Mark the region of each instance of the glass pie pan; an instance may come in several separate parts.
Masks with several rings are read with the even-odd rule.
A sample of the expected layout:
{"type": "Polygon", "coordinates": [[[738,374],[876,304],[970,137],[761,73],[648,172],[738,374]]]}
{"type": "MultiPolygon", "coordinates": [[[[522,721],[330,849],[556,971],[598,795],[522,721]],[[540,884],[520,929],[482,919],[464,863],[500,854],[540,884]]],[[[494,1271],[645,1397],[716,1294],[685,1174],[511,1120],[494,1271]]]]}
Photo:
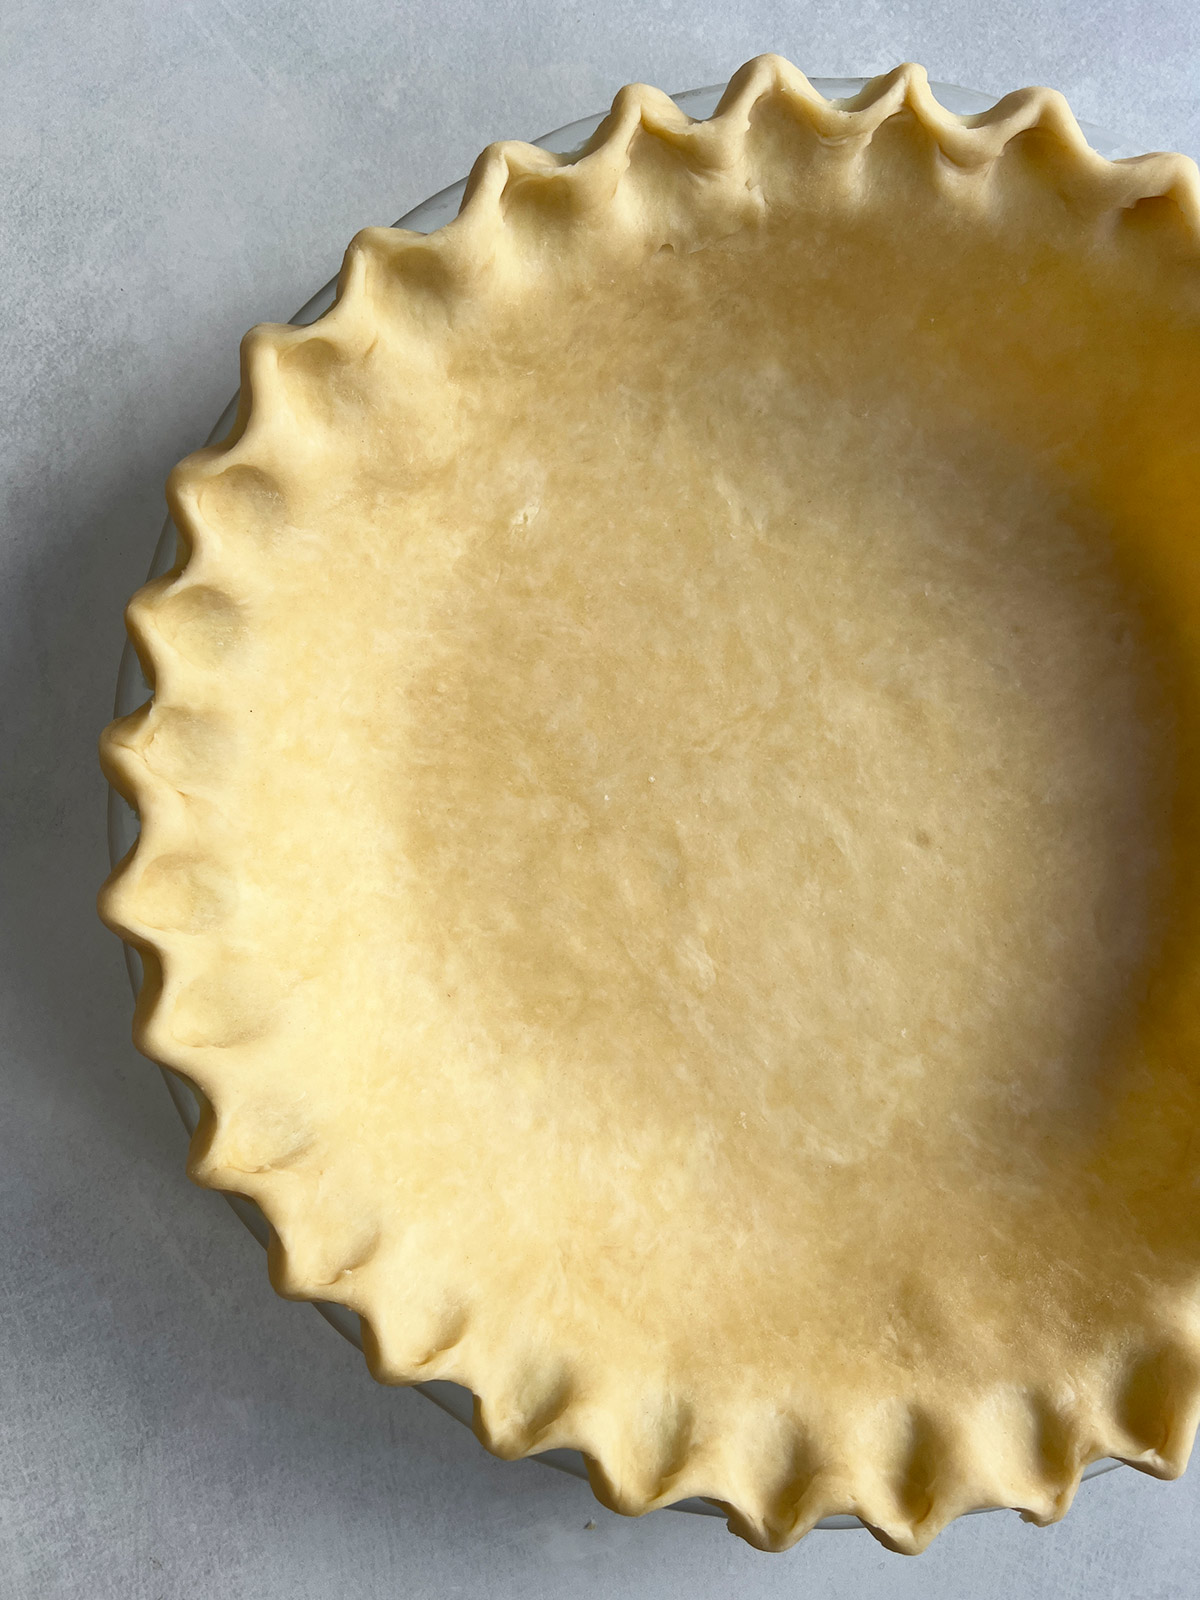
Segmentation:
{"type": "MultiPolygon", "coordinates": [[[[396,226],[427,234],[451,220],[458,211],[466,185],[465,178],[425,200],[399,220],[396,226]]],[[[136,812],[110,787],[108,799],[107,835],[110,860],[114,867],[136,846],[139,828],[136,812]]],[[[122,717],[142,706],[150,692],[131,645],[127,641],[120,661],[114,715],[122,717]]],[[[448,1381],[432,1379],[412,1386],[466,1427],[473,1422],[473,1397],[468,1390],[448,1381]]],[[[532,141],[541,148],[565,155],[576,151],[596,132],[606,112],[574,122],[532,141]]],[[[971,115],[990,109],[995,97],[976,91],[934,81],[930,87],[941,105],[958,114],[971,115]]],[[[201,1109],[195,1092],[185,1080],[164,1068],[163,1079],[189,1136],[197,1126],[201,1109]]],[[[689,90],[672,97],[695,120],[711,117],[724,91],[724,84],[689,90]]],[[[345,1338],[361,1350],[361,1332],[357,1315],[341,1305],[314,1301],[315,1308],[345,1338]]],[[[230,1194],[225,1197],[242,1222],[265,1248],[269,1241],[269,1227],[259,1208],[246,1198],[230,1194]]],[[[588,1479],[584,1458],[576,1451],[556,1448],[530,1458],[582,1480],[588,1479]]],[[[154,578],[169,572],[176,561],[176,532],[168,518],[159,539],[147,577],[154,578]]],[[[290,320],[295,325],[308,325],[323,315],[335,300],[336,278],[322,287],[290,320]]],[[[830,100],[854,98],[870,80],[866,78],[814,78],[813,86],[830,100]]],[[[1094,149],[1111,160],[1135,153],[1112,135],[1083,123],[1083,131],[1094,149]]],[[[669,1509],[722,1518],[727,1514],[715,1502],[694,1498],[679,1501],[669,1509]]],[[[235,394],[209,434],[209,444],[223,437],[232,426],[239,397],[235,394]]],[[[861,1529],[864,1525],[853,1515],[833,1515],[816,1524],[821,1529],[861,1529]]],[[[135,995],[140,987],[141,971],[138,953],[127,944],[124,955],[135,995]]],[[[1092,1463],[1082,1472],[1085,1481],[1113,1469],[1122,1463],[1104,1459],[1092,1463]]]]}

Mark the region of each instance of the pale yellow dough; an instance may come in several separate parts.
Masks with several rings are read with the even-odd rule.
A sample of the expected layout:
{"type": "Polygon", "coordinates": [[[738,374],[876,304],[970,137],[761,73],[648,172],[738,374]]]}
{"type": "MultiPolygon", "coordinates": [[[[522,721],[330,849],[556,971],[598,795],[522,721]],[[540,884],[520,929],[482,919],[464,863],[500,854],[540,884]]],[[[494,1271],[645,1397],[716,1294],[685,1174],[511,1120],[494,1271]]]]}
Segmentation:
{"type": "Polygon", "coordinates": [[[198,1180],[255,1198],[276,1230],[272,1277],[282,1294],[341,1301],[363,1315],[371,1371],[388,1383],[451,1377],[477,1392],[479,1436],[499,1454],[578,1446],[605,1503],[630,1513],[696,1494],[722,1501],[743,1538],[779,1550],[828,1513],[853,1512],[906,1552],[970,1507],[1008,1504],[1043,1522],[1063,1514],[1086,1463],[1110,1453],[1166,1477],[1183,1470],[1200,1406],[1200,860],[1200,234],[1196,169],[1176,155],[1111,165],[1088,150],[1059,96],[1027,90],[966,121],[938,107],[919,68],[898,68],[845,106],[824,101],[788,63],[768,56],[741,69],[712,121],[694,125],[657,90],[630,87],[579,159],[504,143],[481,156],[460,219],[430,238],[370,228],[349,247],[337,306],[312,328],[261,327],[246,339],[240,417],[228,440],[183,462],[170,487],[184,558],[129,611],[155,698],[106,734],[106,768],[142,813],[142,843],[104,889],[103,914],[148,957],[138,1043],[198,1086],[211,1106],[191,1153],[198,1180]]]}

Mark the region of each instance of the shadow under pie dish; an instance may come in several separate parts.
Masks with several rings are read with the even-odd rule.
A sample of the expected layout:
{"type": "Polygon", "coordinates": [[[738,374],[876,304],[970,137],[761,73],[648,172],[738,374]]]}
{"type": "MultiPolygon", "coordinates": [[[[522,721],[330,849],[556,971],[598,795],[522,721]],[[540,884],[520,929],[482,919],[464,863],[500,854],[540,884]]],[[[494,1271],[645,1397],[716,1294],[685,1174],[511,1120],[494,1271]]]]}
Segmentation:
{"type": "Polygon", "coordinates": [[[917,68],[898,68],[848,103],[824,101],[788,63],[765,57],[741,69],[711,121],[693,123],[656,90],[629,88],[579,157],[499,144],[480,157],[459,219],[429,237],[371,228],[350,245],[335,308],[310,328],[258,328],[245,340],[240,414],[228,439],[180,464],[169,491],[184,558],[131,603],[130,627],[155,697],[105,734],[105,770],[141,813],[142,841],[103,890],[103,914],[144,956],[137,1043],[204,1096],[190,1167],[199,1181],[253,1198],[272,1224],[275,1287],[359,1312],[371,1371],[388,1383],[451,1377],[477,1394],[477,1432],[500,1455],[581,1448],[602,1501],[626,1512],[705,1495],[752,1544],[784,1549],[824,1515],[854,1513],[894,1548],[913,1552],[962,1511],[1007,1504],[1043,1522],[1062,1514],[1087,1463],[1110,1454],[1167,1477],[1183,1470],[1200,1404],[1196,870],[1200,284],[1196,169],[1178,155],[1111,163],[1089,151],[1060,96],[1027,90],[965,120],[941,109],[917,68]]]}

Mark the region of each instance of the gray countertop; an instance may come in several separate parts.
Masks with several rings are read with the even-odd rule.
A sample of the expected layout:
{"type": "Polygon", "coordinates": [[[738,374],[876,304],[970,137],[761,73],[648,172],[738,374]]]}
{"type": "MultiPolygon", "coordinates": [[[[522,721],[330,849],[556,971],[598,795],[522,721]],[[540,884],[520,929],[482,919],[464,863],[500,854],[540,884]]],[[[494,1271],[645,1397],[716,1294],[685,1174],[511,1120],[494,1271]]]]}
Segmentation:
{"type": "Polygon", "coordinates": [[[184,1136],[157,1073],[129,1045],[130,1004],[118,945],[94,918],[94,892],[105,870],[104,790],[93,752],[111,705],[125,599],[143,576],[162,516],[162,480],[173,461],[200,442],[236,384],[238,336],[257,320],[287,318],[332,272],[357,227],[388,222],[463,173],[491,137],[532,136],[604,106],[621,82],[642,78],[672,90],[721,80],[749,55],[776,48],[815,76],[872,73],[910,57],[936,77],[998,93],[1034,81],[1063,88],[1079,115],[1143,146],[1200,152],[1200,14],[1193,1],[958,5],[874,0],[839,8],[745,0],[609,0],[603,7],[541,0],[446,0],[437,8],[372,0],[117,0],[95,7],[59,0],[7,0],[0,57],[2,520],[5,764],[0,915],[4,1041],[0,1179],[8,1265],[1,1280],[0,1600],[137,1600],[481,1595],[925,1597],[1185,1597],[1200,1581],[1200,1472],[1167,1486],[1125,1469],[1084,1486],[1066,1523],[1042,1532],[1005,1513],[960,1521],[916,1562],[889,1554],[863,1533],[816,1533],[786,1557],[758,1555],[710,1521],[662,1511],[634,1523],[599,1509],[584,1486],[531,1463],[502,1465],[418,1394],[376,1388],[357,1355],[308,1308],[278,1301],[268,1287],[261,1251],[218,1197],[194,1190],[183,1176],[184,1136]]]}

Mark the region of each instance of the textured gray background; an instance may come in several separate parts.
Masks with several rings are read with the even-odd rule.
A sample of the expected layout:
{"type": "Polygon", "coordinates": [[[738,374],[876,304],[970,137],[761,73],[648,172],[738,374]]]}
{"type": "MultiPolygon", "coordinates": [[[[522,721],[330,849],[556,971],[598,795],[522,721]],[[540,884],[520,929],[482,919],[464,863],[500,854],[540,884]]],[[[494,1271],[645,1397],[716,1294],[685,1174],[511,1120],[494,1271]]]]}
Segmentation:
{"type": "Polygon", "coordinates": [[[236,384],[237,337],[256,320],[287,318],[331,273],[358,226],[389,221],[461,174],[491,137],[532,136],[603,106],[622,82],[641,77],[670,90],[721,80],[748,55],[777,48],[814,75],[867,74],[913,57],[939,78],[998,92],[1035,81],[1065,89],[1079,114],[1145,146],[1200,152],[1200,16],[1194,0],[1115,4],[859,0],[838,8],[736,0],[392,4],[382,0],[5,1],[0,9],[0,340],[5,784],[0,979],[4,1007],[0,1179],[7,1253],[0,1279],[0,1597],[134,1600],[478,1595],[926,1597],[1185,1597],[1200,1592],[1200,1475],[1166,1486],[1125,1470],[1084,1488],[1067,1523],[1041,1532],[1001,1514],[958,1523],[915,1563],[886,1553],[865,1534],[817,1533],[784,1558],[753,1553],[716,1524],[664,1511],[632,1523],[598,1509],[585,1488],[534,1464],[501,1465],[417,1394],[376,1389],[356,1355],[309,1310],[273,1298],[260,1251],[219,1198],[191,1189],[183,1175],[183,1135],[157,1075],[128,1045],[129,1001],[117,943],[94,920],[93,893],[104,871],[103,792],[93,746],[111,705],[123,601],[143,575],[162,515],[161,484],[172,461],[200,442],[236,384]]]}

